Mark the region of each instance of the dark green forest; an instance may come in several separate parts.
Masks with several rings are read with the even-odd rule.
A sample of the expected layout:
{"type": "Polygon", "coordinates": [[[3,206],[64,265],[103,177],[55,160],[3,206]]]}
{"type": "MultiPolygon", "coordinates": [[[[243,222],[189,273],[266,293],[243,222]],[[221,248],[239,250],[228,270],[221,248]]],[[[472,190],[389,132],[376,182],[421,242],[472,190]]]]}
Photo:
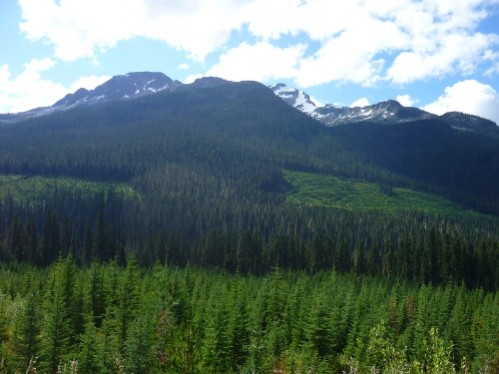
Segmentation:
{"type": "Polygon", "coordinates": [[[499,134],[493,131],[458,131],[443,119],[390,126],[358,123],[329,129],[285,104],[267,88],[255,82],[225,83],[210,87],[188,87],[127,101],[80,108],[0,126],[0,226],[1,296],[0,315],[1,371],[9,373],[30,372],[133,373],[166,372],[182,373],[279,372],[493,373],[499,371],[499,336],[497,288],[499,284],[499,134]],[[458,209],[430,213],[408,207],[372,210],[288,202],[296,187],[285,176],[300,172],[378,185],[380,194],[391,196],[402,188],[453,202],[458,209]]]}

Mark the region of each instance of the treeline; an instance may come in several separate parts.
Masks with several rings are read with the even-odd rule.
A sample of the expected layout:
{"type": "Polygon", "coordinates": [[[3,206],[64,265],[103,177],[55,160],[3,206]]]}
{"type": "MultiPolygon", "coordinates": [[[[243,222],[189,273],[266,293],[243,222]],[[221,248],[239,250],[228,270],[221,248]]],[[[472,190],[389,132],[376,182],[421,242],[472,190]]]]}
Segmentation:
{"type": "Polygon", "coordinates": [[[330,271],[309,275],[302,272],[284,272],[277,268],[264,277],[244,277],[188,267],[184,270],[156,265],[148,270],[139,267],[132,256],[128,258],[126,266],[94,263],[80,270],[69,256],[42,270],[26,267],[3,267],[0,274],[0,370],[4,373],[28,372],[49,373],[263,373],[278,372],[311,373],[351,372],[362,373],[496,373],[499,369],[497,326],[499,322],[499,301],[496,293],[487,293],[482,290],[470,290],[452,283],[444,287],[432,287],[376,277],[359,277],[351,273],[343,275],[330,271]]]}
{"type": "Polygon", "coordinates": [[[8,195],[0,206],[0,262],[48,266],[60,256],[72,255],[78,265],[85,266],[94,261],[106,262],[114,260],[123,265],[128,254],[133,252],[142,266],[151,266],[157,262],[166,265],[183,267],[189,265],[218,269],[241,274],[266,274],[275,267],[312,273],[333,269],[341,273],[353,272],[359,275],[380,276],[437,285],[455,282],[470,288],[480,287],[494,292],[499,285],[499,245],[497,220],[485,217],[473,220],[424,215],[407,212],[391,216],[379,213],[356,213],[334,209],[265,204],[224,203],[207,198],[186,200],[180,195],[158,207],[112,192],[83,197],[80,193],[61,190],[46,199],[44,204],[32,206],[13,201],[8,195]]]}

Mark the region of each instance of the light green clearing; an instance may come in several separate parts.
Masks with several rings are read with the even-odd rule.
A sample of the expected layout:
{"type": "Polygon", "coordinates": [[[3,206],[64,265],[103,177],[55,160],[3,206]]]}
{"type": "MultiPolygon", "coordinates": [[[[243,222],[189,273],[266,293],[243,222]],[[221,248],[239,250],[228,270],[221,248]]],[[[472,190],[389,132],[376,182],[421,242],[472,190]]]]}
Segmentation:
{"type": "Polygon", "coordinates": [[[403,188],[393,188],[393,194],[389,195],[381,192],[379,184],[357,181],[328,175],[297,172],[285,170],[283,174],[287,181],[293,186],[287,195],[286,202],[294,204],[329,207],[344,209],[352,211],[377,211],[392,213],[407,210],[432,214],[436,214],[483,217],[480,213],[465,209],[459,205],[439,196],[403,188]]]}
{"type": "Polygon", "coordinates": [[[23,201],[33,203],[41,201],[43,198],[52,195],[56,190],[63,191],[68,191],[81,194],[82,197],[88,197],[102,193],[107,194],[110,190],[121,195],[128,199],[135,197],[139,197],[139,194],[133,190],[131,186],[126,183],[120,182],[113,182],[91,181],[82,179],[67,177],[30,176],[16,175],[0,175],[0,198],[2,200],[10,194],[14,201],[23,201]]]}

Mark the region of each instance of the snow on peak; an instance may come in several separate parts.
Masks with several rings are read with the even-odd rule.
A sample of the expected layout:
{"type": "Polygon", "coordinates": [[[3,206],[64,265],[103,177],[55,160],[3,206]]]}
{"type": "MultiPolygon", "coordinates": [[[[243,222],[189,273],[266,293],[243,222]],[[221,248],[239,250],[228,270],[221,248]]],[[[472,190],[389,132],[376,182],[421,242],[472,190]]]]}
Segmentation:
{"type": "Polygon", "coordinates": [[[372,105],[365,105],[350,107],[342,107],[331,104],[324,105],[309,96],[307,93],[288,86],[282,83],[279,83],[269,87],[274,93],[288,104],[328,126],[334,126],[348,123],[363,122],[367,122],[389,124],[402,123],[431,118],[435,116],[416,108],[406,107],[394,100],[388,100],[372,105]]]}
{"type": "Polygon", "coordinates": [[[269,87],[274,93],[276,95],[285,101],[285,102],[301,111],[310,115],[319,107],[323,106],[317,99],[311,98],[308,94],[304,92],[288,86],[283,83],[279,83],[269,87]]]}

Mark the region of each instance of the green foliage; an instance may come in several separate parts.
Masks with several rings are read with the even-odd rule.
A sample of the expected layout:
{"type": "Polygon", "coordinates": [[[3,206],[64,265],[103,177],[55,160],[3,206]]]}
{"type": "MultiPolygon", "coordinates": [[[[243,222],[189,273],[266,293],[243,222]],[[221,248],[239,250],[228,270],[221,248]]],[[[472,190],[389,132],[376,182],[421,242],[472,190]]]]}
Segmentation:
{"type": "Polygon", "coordinates": [[[23,370],[27,368],[31,360],[39,356],[40,339],[41,325],[40,321],[41,317],[39,307],[41,302],[40,297],[37,293],[31,292],[26,295],[23,303],[16,316],[14,323],[13,346],[13,350],[17,359],[17,364],[14,366],[19,370],[23,370]]]}
{"type": "Polygon", "coordinates": [[[127,183],[107,181],[96,181],[66,177],[46,176],[12,175],[0,175],[0,199],[4,199],[8,196],[12,196],[14,201],[23,201],[33,205],[41,202],[47,197],[59,191],[65,191],[76,194],[83,194],[83,196],[93,196],[112,191],[128,199],[137,198],[141,197],[127,183]]]}
{"type": "Polygon", "coordinates": [[[76,335],[72,328],[72,321],[71,317],[70,304],[73,300],[72,278],[75,274],[68,271],[70,260],[61,261],[54,265],[48,280],[45,294],[44,307],[44,318],[40,354],[43,370],[48,373],[56,374],[60,365],[65,361],[67,355],[70,351],[70,345],[71,341],[76,335]]]}
{"type": "Polygon", "coordinates": [[[41,372],[150,373],[247,372],[383,372],[497,371],[499,258],[499,226],[497,217],[470,212],[467,208],[498,214],[497,138],[455,132],[449,127],[417,123],[400,126],[348,126],[328,128],[290,108],[265,87],[251,81],[197,89],[188,88],[140,99],[65,112],[0,127],[0,328],[0,370],[7,373],[28,369],[41,372]]]}
{"type": "Polygon", "coordinates": [[[383,190],[375,183],[365,182],[322,174],[317,174],[289,171],[284,172],[285,178],[292,186],[287,193],[287,202],[294,204],[300,204],[344,209],[356,212],[375,211],[391,214],[396,212],[409,211],[448,216],[458,216],[473,219],[477,217],[477,213],[466,209],[442,197],[405,188],[391,188],[391,194],[383,190]]]}
{"type": "MultiPolygon", "coordinates": [[[[265,277],[245,277],[198,269],[178,269],[157,265],[150,269],[140,269],[132,258],[126,267],[119,267],[114,263],[78,269],[70,258],[56,262],[47,271],[24,268],[0,272],[0,291],[4,296],[7,289],[14,297],[4,297],[2,307],[7,312],[18,310],[16,318],[7,319],[3,313],[2,370],[8,372],[25,371],[33,357],[39,373],[77,372],[84,373],[188,373],[211,372],[238,373],[252,372],[265,373],[274,371],[327,373],[332,372],[379,373],[466,373],[493,372],[497,365],[497,324],[499,320],[497,294],[451,285],[444,287],[419,286],[412,283],[327,271],[310,275],[276,269],[265,277]],[[89,302],[96,273],[104,274],[105,302],[100,306],[102,318],[96,320],[91,313],[83,315],[85,321],[81,332],[74,332],[74,316],[70,306],[77,304],[79,283],[89,293],[85,303],[89,302]],[[32,293],[28,283],[43,291],[44,300],[32,293]],[[116,287],[116,297],[109,292],[116,287]],[[69,276],[67,269],[72,269],[73,276],[69,276]]],[[[93,310],[88,306],[78,312],[83,313],[93,310]]]]}

